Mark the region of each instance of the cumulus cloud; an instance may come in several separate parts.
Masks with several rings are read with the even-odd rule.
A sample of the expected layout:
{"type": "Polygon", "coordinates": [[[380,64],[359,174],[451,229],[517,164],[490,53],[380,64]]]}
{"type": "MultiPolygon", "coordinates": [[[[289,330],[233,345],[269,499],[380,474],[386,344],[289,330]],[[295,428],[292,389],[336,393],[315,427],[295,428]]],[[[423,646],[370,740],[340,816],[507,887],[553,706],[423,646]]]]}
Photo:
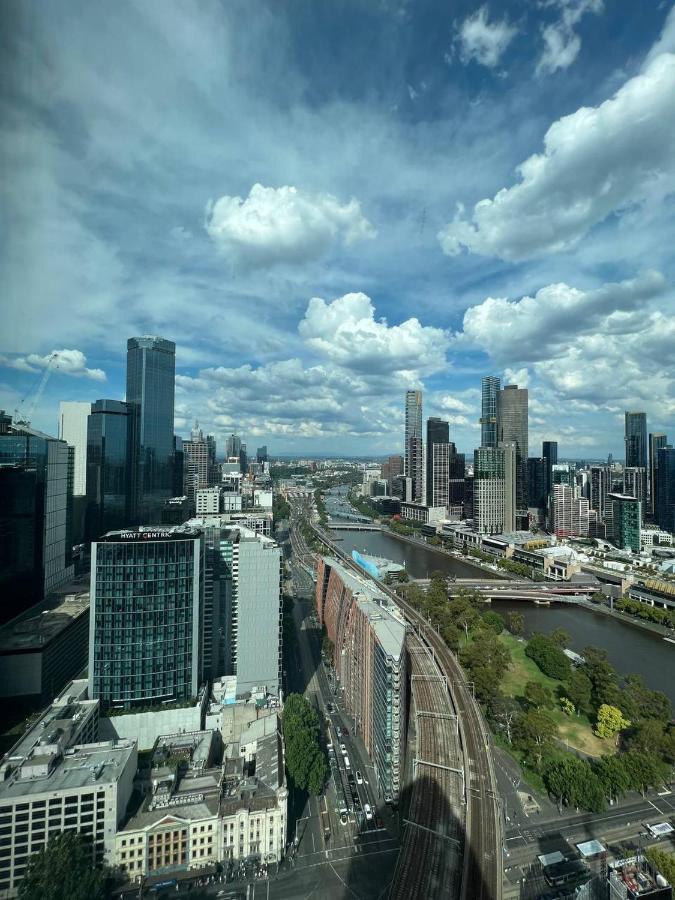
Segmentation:
{"type": "Polygon", "coordinates": [[[586,13],[601,13],[603,9],[603,0],[549,0],[544,6],[556,8],[560,13],[559,19],[542,27],[542,36],[544,43],[544,47],[537,64],[537,74],[549,73],[568,68],[576,59],[581,48],[581,40],[575,28],[586,13]]]}
{"type": "Polygon", "coordinates": [[[649,271],[635,279],[605,284],[595,290],[585,292],[563,283],[551,284],[539,290],[534,296],[512,301],[506,298],[489,298],[465,311],[460,340],[482,348],[498,363],[505,364],[512,360],[529,361],[548,359],[581,335],[597,332],[620,334],[633,331],[644,319],[644,303],[665,293],[666,283],[662,275],[654,271],[649,271]]]}
{"type": "Polygon", "coordinates": [[[459,52],[461,61],[466,64],[472,60],[488,68],[493,68],[498,64],[504,52],[517,33],[517,29],[509,23],[507,19],[489,21],[487,5],[483,5],[475,13],[464,20],[459,27],[456,39],[459,46],[459,52]]]}
{"type": "Polygon", "coordinates": [[[376,232],[362,213],[359,202],[353,198],[343,204],[330,194],[307,194],[292,186],[272,188],[255,183],[246,199],[236,196],[223,196],[206,206],[206,230],[216,245],[233,262],[252,267],[263,267],[279,263],[301,263],[316,259],[326,252],[333,241],[348,245],[375,236],[376,232]]]}
{"type": "Polygon", "coordinates": [[[394,370],[411,372],[411,379],[439,370],[447,366],[445,354],[450,339],[442,329],[422,325],[417,318],[410,318],[398,325],[389,326],[385,319],[376,320],[374,307],[370,298],[362,293],[350,293],[329,302],[317,297],[311,298],[298,332],[310,348],[327,359],[358,372],[384,373],[394,370]]]}
{"type": "Polygon", "coordinates": [[[519,182],[512,187],[501,189],[493,199],[483,199],[475,205],[471,217],[467,218],[461,205],[452,222],[437,235],[444,253],[454,257],[464,248],[479,254],[515,261],[571,247],[595,225],[614,213],[644,202],[656,188],[662,196],[675,190],[675,54],[663,53],[648,62],[643,71],[626,82],[613,97],[597,107],[584,107],[552,124],[544,137],[544,151],[530,157],[518,167],[519,182]]]}
{"type": "Polygon", "coordinates": [[[82,351],[74,349],[55,350],[43,356],[36,354],[12,357],[0,356],[0,365],[26,372],[35,373],[45,369],[52,362],[52,369],[69,376],[89,379],[101,382],[106,380],[106,374],[102,369],[86,367],[87,358],[82,351]]]}

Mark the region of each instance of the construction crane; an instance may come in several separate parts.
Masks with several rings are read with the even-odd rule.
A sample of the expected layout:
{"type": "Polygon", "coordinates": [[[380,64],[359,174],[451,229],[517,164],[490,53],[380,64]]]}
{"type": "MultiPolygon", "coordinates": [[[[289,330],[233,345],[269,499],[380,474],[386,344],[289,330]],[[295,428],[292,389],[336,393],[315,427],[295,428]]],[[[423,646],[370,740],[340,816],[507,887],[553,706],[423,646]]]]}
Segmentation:
{"type": "Polygon", "coordinates": [[[31,391],[28,392],[21,402],[19,407],[15,409],[13,420],[13,426],[29,427],[37,404],[41,397],[54,368],[58,368],[58,361],[59,353],[55,352],[50,355],[37,387],[34,392],[29,402],[31,391]]]}

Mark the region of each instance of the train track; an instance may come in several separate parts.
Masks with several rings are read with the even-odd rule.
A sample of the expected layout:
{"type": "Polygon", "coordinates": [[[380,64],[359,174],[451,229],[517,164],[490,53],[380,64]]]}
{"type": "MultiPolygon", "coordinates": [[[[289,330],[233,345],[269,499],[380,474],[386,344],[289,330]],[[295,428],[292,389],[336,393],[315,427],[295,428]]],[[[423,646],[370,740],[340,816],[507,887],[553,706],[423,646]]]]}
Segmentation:
{"type": "MultiPolygon", "coordinates": [[[[432,653],[439,670],[446,678],[445,709],[449,701],[457,716],[459,739],[463,751],[466,799],[464,827],[462,874],[456,891],[448,892],[448,888],[441,888],[441,893],[398,894],[395,877],[391,897],[458,897],[462,900],[502,900],[503,844],[502,815],[495,774],[489,733],[480,709],[473,696],[460,665],[442,640],[417,611],[395,593],[378,581],[378,588],[387,593],[401,609],[418,636],[418,640],[432,653]]],[[[428,840],[419,839],[417,859],[413,856],[406,863],[405,846],[401,851],[403,858],[399,865],[413,867],[401,870],[402,878],[416,867],[417,881],[426,867],[438,869],[440,848],[434,834],[426,832],[428,840]]],[[[322,529],[312,524],[313,530],[335,555],[362,577],[370,577],[347,556],[322,529]]],[[[429,787],[426,777],[418,773],[431,793],[430,804],[437,812],[442,790],[429,787]]],[[[418,744],[418,758],[423,757],[418,744]]],[[[449,810],[454,805],[450,799],[449,810]]]]}

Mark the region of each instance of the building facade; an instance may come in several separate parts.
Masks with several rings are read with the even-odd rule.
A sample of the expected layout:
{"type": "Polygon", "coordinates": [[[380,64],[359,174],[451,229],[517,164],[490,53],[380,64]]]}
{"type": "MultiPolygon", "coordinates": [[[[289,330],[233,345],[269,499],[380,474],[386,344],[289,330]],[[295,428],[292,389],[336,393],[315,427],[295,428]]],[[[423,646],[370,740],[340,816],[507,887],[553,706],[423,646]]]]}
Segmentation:
{"type": "Polygon", "coordinates": [[[504,450],[496,447],[481,447],[474,450],[473,503],[473,519],[475,528],[478,532],[492,534],[504,532],[505,481],[504,477],[504,450]]]}
{"type": "Polygon", "coordinates": [[[188,700],[196,696],[202,679],[201,638],[203,607],[204,555],[203,538],[200,530],[179,526],[160,530],[142,529],[109,533],[91,544],[91,563],[89,657],[89,689],[91,698],[100,699],[103,706],[121,708],[188,700]]]}
{"type": "Polygon", "coordinates": [[[656,505],[658,493],[658,488],[657,484],[658,476],[658,450],[668,445],[667,434],[658,432],[660,433],[649,433],[649,501],[648,508],[653,517],[656,513],[656,505]]]}
{"type": "Polygon", "coordinates": [[[184,492],[190,501],[194,501],[198,490],[211,487],[217,484],[216,471],[216,447],[214,435],[205,436],[196,422],[190,440],[183,440],[183,454],[184,492]]]}
{"type": "Polygon", "coordinates": [[[74,448],[73,496],[85,496],[87,492],[86,486],[87,480],[87,441],[88,419],[92,407],[91,403],[76,401],[60,401],[59,412],[58,437],[74,448]]]}
{"type": "Polygon", "coordinates": [[[498,393],[498,443],[511,443],[515,445],[516,453],[516,501],[517,515],[522,518],[527,517],[527,470],[528,448],[528,390],[514,385],[507,385],[498,393]]]}
{"type": "Polygon", "coordinates": [[[552,487],[552,466],[558,462],[558,445],[556,441],[542,441],[542,456],[545,461],[545,480],[544,484],[546,499],[548,505],[548,500],[552,487]]]}
{"type": "Polygon", "coordinates": [[[625,466],[630,467],[639,467],[646,470],[648,464],[647,451],[647,425],[645,412],[627,412],[625,414],[625,466]]]}
{"type": "Polygon", "coordinates": [[[126,525],[127,499],[129,487],[128,447],[129,433],[129,408],[125,402],[102,399],[92,404],[87,427],[87,504],[86,533],[90,541],[109,531],[120,529],[126,525]]]}
{"type": "Polygon", "coordinates": [[[481,446],[496,448],[498,439],[497,419],[498,413],[498,398],[501,387],[501,381],[499,377],[493,376],[486,376],[481,379],[481,415],[480,419],[481,431],[481,446]]]}
{"type": "Polygon", "coordinates": [[[642,467],[631,467],[625,466],[623,472],[623,493],[640,501],[642,505],[641,509],[644,513],[646,507],[648,482],[647,477],[647,469],[642,467]]]}
{"type": "Polygon", "coordinates": [[[573,489],[570,485],[563,483],[553,484],[551,499],[551,518],[555,535],[560,538],[571,537],[587,537],[589,533],[589,499],[576,497],[573,489]]]}
{"type": "Polygon", "coordinates": [[[345,705],[356,721],[357,731],[361,734],[367,751],[373,763],[377,785],[387,801],[398,799],[403,780],[406,695],[406,676],[405,623],[391,600],[371,583],[354,574],[334,558],[319,557],[317,568],[316,604],[318,616],[335,648],[336,674],[344,690],[345,705]]]}
{"type": "Polygon", "coordinates": [[[426,439],[426,497],[425,501],[429,506],[447,505],[447,483],[449,479],[449,423],[437,417],[431,417],[427,419],[426,439]],[[435,458],[444,471],[436,472],[434,465],[435,458]],[[434,492],[437,497],[446,498],[442,503],[434,501],[434,492]],[[447,448],[435,454],[435,445],[447,448]]]}
{"type": "Polygon", "coordinates": [[[641,552],[642,501],[633,496],[611,493],[607,497],[613,508],[611,536],[613,541],[619,549],[629,549],[636,553],[641,552]]]}
{"type": "Polygon", "coordinates": [[[174,450],[175,343],[159,337],[143,336],[128,339],[127,347],[126,401],[129,407],[129,486],[127,519],[130,525],[150,525],[159,523],[164,501],[174,496],[175,463],[174,450]]]}
{"type": "Polygon", "coordinates": [[[423,432],[422,427],[422,392],[417,390],[407,390],[405,396],[404,475],[413,479],[413,500],[422,501],[423,462],[422,451],[423,432]]]}
{"type": "Polygon", "coordinates": [[[658,473],[657,481],[656,521],[661,529],[675,533],[675,448],[669,447],[662,447],[657,452],[658,473]]]}

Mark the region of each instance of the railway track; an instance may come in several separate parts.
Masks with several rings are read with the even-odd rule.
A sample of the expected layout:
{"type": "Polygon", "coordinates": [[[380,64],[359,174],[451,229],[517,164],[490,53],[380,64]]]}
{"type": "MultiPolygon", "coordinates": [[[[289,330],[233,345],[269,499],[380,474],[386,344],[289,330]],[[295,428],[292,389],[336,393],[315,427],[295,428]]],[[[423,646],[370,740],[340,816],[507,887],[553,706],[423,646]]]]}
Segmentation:
{"type": "MultiPolygon", "coordinates": [[[[496,784],[489,733],[480,709],[473,697],[459,663],[437,633],[431,629],[421,615],[394,592],[377,581],[379,588],[389,594],[401,609],[417,635],[412,644],[416,641],[432,655],[433,663],[445,678],[443,703],[447,712],[449,703],[457,718],[457,738],[462,750],[466,800],[462,820],[463,840],[457,845],[416,820],[413,815],[423,815],[422,807],[439,815],[442,797],[449,812],[457,803],[447,791],[448,784],[426,774],[433,766],[418,766],[417,778],[423,789],[416,795],[414,783],[409,820],[417,824],[407,826],[407,831],[422,831],[410,853],[402,847],[397,873],[411,889],[410,893],[399,893],[396,875],[391,892],[391,898],[452,897],[462,900],[501,900],[503,873],[503,842],[501,806],[496,784]],[[454,873],[458,867],[452,867],[453,876],[443,886],[444,854],[454,857],[457,852],[462,854],[461,875],[456,883],[454,873]],[[426,870],[430,873],[425,879],[427,893],[418,893],[416,887],[426,870]]],[[[444,744],[445,736],[428,734],[426,726],[422,726],[424,744],[418,743],[418,759],[427,749],[434,754],[451,751],[444,744]]],[[[312,525],[313,530],[338,558],[363,577],[368,577],[331,539],[322,529],[312,525]]],[[[432,692],[420,698],[420,702],[437,702],[441,699],[432,692]]],[[[422,654],[412,652],[411,661],[422,654]]]]}

